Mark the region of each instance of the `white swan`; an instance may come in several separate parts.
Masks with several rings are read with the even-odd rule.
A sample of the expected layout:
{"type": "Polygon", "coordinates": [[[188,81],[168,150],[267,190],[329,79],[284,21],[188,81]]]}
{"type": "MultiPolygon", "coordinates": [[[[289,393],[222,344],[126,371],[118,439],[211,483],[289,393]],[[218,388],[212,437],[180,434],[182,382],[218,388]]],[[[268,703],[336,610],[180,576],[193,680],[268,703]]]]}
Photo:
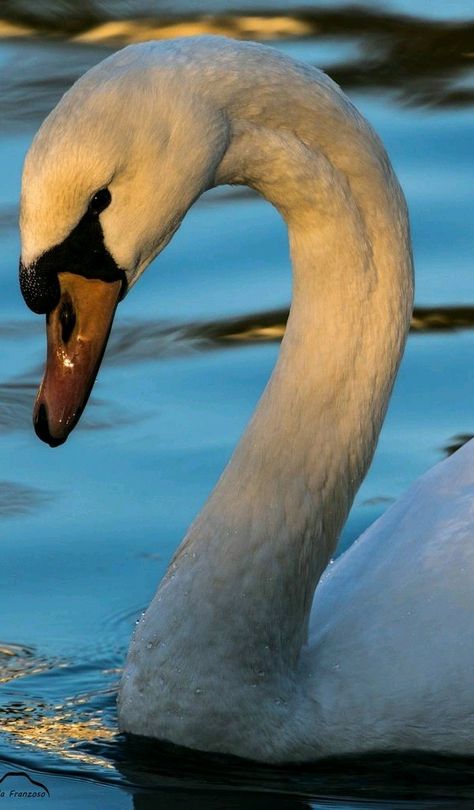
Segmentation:
{"type": "Polygon", "coordinates": [[[21,284],[26,301],[36,311],[48,313],[48,363],[35,411],[36,432],[52,445],[64,442],[86,402],[121,290],[133,284],[171,237],[191,204],[203,190],[221,183],[249,184],[276,206],[288,224],[294,279],[291,313],[278,362],[254,416],[221,479],[176,554],[133,638],[119,693],[120,729],[208,751],[224,752],[270,762],[304,760],[349,752],[416,749],[474,754],[474,591],[473,442],[429,472],[323,575],[354,496],[371,460],[405,341],[412,304],[412,266],[405,202],[379,139],[338,88],[325,74],[260,45],[231,42],[220,37],[133,45],[107,59],[75,83],[40,129],[25,162],[21,208],[21,284]]]}

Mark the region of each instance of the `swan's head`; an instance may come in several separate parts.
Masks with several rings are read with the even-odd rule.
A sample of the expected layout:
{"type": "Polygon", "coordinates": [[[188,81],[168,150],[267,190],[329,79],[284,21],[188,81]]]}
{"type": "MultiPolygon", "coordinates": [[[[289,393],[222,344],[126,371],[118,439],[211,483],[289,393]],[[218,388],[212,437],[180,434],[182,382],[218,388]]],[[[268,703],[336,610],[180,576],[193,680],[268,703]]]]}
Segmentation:
{"type": "Polygon", "coordinates": [[[34,420],[37,435],[52,446],[63,443],[83,412],[102,357],[118,301],[172,237],[190,205],[202,191],[211,185],[226,144],[225,123],[220,112],[212,110],[165,61],[161,70],[155,53],[152,69],[147,64],[148,52],[145,46],[134,46],[116,54],[87,73],[68,92],[40,128],[26,158],[22,180],[20,285],[25,301],[34,312],[46,314],[48,347],[46,371],[35,403],[34,420]]]}

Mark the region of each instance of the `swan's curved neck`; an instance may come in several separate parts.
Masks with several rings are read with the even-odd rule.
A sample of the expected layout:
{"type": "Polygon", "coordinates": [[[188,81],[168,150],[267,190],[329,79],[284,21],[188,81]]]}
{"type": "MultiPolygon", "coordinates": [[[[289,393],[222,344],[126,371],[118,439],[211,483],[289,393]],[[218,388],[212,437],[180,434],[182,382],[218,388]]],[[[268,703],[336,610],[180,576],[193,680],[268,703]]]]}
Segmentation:
{"type": "Polygon", "coordinates": [[[323,80],[320,99],[304,95],[305,108],[293,117],[303,123],[290,129],[275,119],[285,101],[280,94],[273,110],[269,99],[265,113],[254,112],[250,100],[230,109],[233,136],[217,173],[216,182],[246,183],[257,189],[280,210],[288,224],[293,270],[293,302],[278,362],[251,422],[214,491],[178,551],[152,605],[149,626],[154,628],[153,644],[163,628],[177,655],[179,650],[194,662],[188,667],[204,684],[208,673],[236,666],[235,681],[249,683],[265,672],[292,671],[305,641],[314,588],[332,553],[355,494],[371,460],[406,337],[412,300],[411,263],[404,201],[379,140],[339,92],[323,80]]]}

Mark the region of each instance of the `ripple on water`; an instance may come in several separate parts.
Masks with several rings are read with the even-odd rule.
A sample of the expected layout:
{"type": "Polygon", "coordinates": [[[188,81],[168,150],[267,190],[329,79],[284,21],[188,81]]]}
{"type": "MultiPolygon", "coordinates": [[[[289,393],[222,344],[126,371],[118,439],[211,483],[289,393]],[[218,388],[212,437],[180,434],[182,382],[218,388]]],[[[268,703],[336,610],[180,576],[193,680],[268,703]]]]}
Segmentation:
{"type": "MultiPolygon", "coordinates": [[[[115,699],[118,670],[115,655],[78,663],[41,659],[31,647],[13,643],[0,643],[0,664],[7,673],[0,709],[0,726],[9,743],[7,764],[50,774],[64,774],[99,784],[121,783],[143,800],[134,806],[154,807],[157,800],[165,800],[168,808],[199,807],[234,807],[277,808],[309,808],[316,799],[319,807],[370,807],[411,808],[455,805],[449,802],[474,798],[474,764],[473,760],[421,755],[348,757],[309,765],[271,767],[220,755],[207,755],[172,745],[118,735],[116,728],[115,699]],[[63,697],[58,699],[57,682],[48,691],[47,682],[59,676],[63,697]],[[388,806],[385,801],[387,795],[392,797],[388,806]]],[[[123,624],[132,624],[140,609],[135,608],[113,614],[104,624],[115,635],[123,624]]]]}
{"type": "MultiPolygon", "coordinates": [[[[198,322],[172,323],[157,320],[149,321],[122,321],[115,324],[108,343],[105,362],[109,365],[156,360],[194,352],[228,347],[236,343],[240,345],[280,341],[284,335],[289,312],[287,306],[278,309],[247,313],[240,316],[198,322]]],[[[448,306],[415,307],[411,325],[412,334],[447,332],[474,328],[474,306],[448,306]]],[[[0,385],[0,399],[8,406],[11,398],[13,405],[22,405],[22,396],[32,403],[38,382],[31,381],[40,378],[43,365],[39,365],[21,378],[0,385]]],[[[13,321],[0,324],[0,336],[5,340],[15,340],[36,337],[39,331],[37,321],[13,321]]]]}
{"type": "Polygon", "coordinates": [[[314,58],[319,67],[329,68],[332,76],[346,91],[377,89],[394,93],[404,102],[445,106],[473,104],[474,91],[469,80],[472,67],[472,41],[474,24],[471,20],[453,21],[448,26],[435,19],[423,18],[383,8],[380,4],[373,8],[366,4],[358,9],[356,4],[274,11],[271,5],[266,10],[247,8],[243,14],[224,12],[217,6],[213,14],[173,13],[170,9],[161,14],[141,2],[135,16],[109,3],[68,3],[35,3],[31,2],[5,3],[0,18],[0,33],[4,39],[21,36],[23,40],[30,39],[30,49],[23,48],[20,55],[13,50],[10,61],[0,78],[0,89],[2,97],[2,127],[18,127],[31,120],[41,120],[76,78],[106,55],[106,49],[115,49],[132,42],[200,34],[223,34],[234,38],[292,42],[313,40],[314,58]],[[317,47],[326,42],[340,47],[349,41],[357,45],[343,60],[327,63],[318,56],[317,47]],[[40,41],[47,37],[47,47],[40,41]]]}
{"type": "Polygon", "coordinates": [[[125,638],[128,638],[136,623],[147,607],[141,604],[132,607],[128,606],[111,614],[102,621],[101,626],[101,638],[106,639],[106,643],[111,649],[115,647],[116,643],[125,638]]]}
{"type": "Polygon", "coordinates": [[[35,487],[25,485],[10,481],[4,480],[0,482],[0,518],[10,518],[24,515],[38,510],[52,501],[53,497],[52,493],[35,487]]]}
{"type": "Polygon", "coordinates": [[[17,643],[0,643],[0,681],[3,685],[0,703],[0,726],[13,751],[20,756],[34,753],[37,764],[59,768],[75,763],[103,771],[113,768],[112,763],[97,752],[81,750],[85,742],[103,743],[116,738],[115,705],[117,673],[114,660],[103,660],[93,664],[74,664],[68,660],[49,659],[38,655],[34,649],[17,643]],[[61,689],[57,688],[57,677],[61,678],[61,689]],[[87,685],[90,689],[80,690],[81,684],[87,685]]]}

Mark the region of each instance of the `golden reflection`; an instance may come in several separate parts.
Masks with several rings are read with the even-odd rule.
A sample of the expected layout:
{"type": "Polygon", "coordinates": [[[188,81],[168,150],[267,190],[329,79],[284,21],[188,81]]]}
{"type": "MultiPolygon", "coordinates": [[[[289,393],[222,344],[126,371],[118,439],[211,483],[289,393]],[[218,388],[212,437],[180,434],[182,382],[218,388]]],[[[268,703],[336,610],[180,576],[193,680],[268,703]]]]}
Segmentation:
{"type": "MultiPolygon", "coordinates": [[[[36,675],[52,669],[53,663],[45,659],[37,658],[32,649],[23,645],[8,643],[0,641],[0,685],[20,678],[26,676],[36,675]]],[[[54,668],[60,668],[66,665],[60,662],[54,662],[54,668]]]]}
{"type": "MultiPolygon", "coordinates": [[[[81,714],[78,707],[90,705],[95,697],[116,691],[116,686],[109,686],[94,692],[83,694],[67,699],[62,704],[52,705],[38,701],[32,705],[19,700],[12,700],[0,707],[0,727],[3,734],[8,736],[13,744],[18,744],[48,752],[69,760],[74,760],[86,764],[110,768],[114,767],[107,759],[82,751],[80,747],[82,743],[91,741],[102,742],[111,740],[116,736],[117,731],[105,724],[100,710],[91,711],[83,710],[81,714]]],[[[4,684],[22,677],[31,676],[68,668],[69,662],[37,658],[32,649],[23,645],[0,642],[0,683],[4,684]]],[[[103,671],[102,674],[119,674],[120,670],[114,669],[103,671]]]]}
{"type": "MultiPolygon", "coordinates": [[[[158,361],[165,358],[234,346],[276,342],[282,339],[285,331],[288,314],[287,307],[247,315],[204,322],[175,324],[155,321],[123,322],[116,324],[107,349],[107,364],[124,366],[140,362],[158,361]]],[[[472,329],[474,325],[474,306],[439,306],[435,307],[417,307],[414,311],[411,326],[411,333],[433,333],[472,329]]],[[[39,373],[35,368],[30,372],[26,381],[17,381],[0,384],[0,394],[5,407],[0,415],[0,431],[29,425],[29,416],[35,383],[28,381],[39,373]]],[[[32,505],[38,506],[50,496],[46,493],[35,492],[10,482],[0,482],[0,516],[19,512],[32,505]]],[[[117,409],[112,402],[113,417],[83,423],[83,427],[98,429],[116,426],[119,417],[121,424],[127,424],[129,417],[124,413],[117,417],[117,409]]],[[[15,338],[16,330],[5,324],[3,336],[15,338]]],[[[27,334],[30,326],[23,323],[19,325],[23,334],[27,334]]],[[[93,404],[104,407],[106,403],[92,400],[93,404]]]]}
{"type": "MultiPolygon", "coordinates": [[[[244,342],[277,341],[282,339],[285,331],[288,314],[288,310],[281,310],[270,313],[264,313],[234,321],[222,322],[222,328],[217,322],[207,327],[209,337],[217,341],[244,342]]],[[[439,306],[441,307],[418,307],[414,309],[410,330],[412,332],[429,332],[452,331],[474,327],[474,307],[439,306]]],[[[206,331],[206,327],[202,327],[203,335],[206,331]]]]}
{"type": "Polygon", "coordinates": [[[411,326],[411,331],[442,331],[464,329],[474,327],[474,307],[466,306],[451,306],[441,307],[424,307],[415,308],[413,315],[411,326]]]}
{"type": "MultiPolygon", "coordinates": [[[[164,322],[149,321],[117,323],[112,333],[107,350],[107,364],[125,366],[138,362],[158,361],[165,357],[171,357],[241,345],[251,345],[281,341],[284,336],[289,309],[282,308],[242,316],[198,323],[168,324],[164,322]]],[[[411,327],[412,333],[422,333],[459,330],[474,328],[474,307],[417,307],[414,312],[411,327]]]]}
{"type": "Polygon", "coordinates": [[[286,13],[264,12],[256,8],[247,13],[170,15],[156,13],[151,18],[140,17],[140,6],[128,9],[129,17],[117,18],[117,7],[111,2],[70,3],[65,0],[55,0],[54,4],[23,0],[3,8],[3,16],[0,20],[0,38],[51,39],[60,45],[50,49],[33,49],[27,58],[19,51],[13,51],[11,61],[0,77],[2,100],[2,127],[17,126],[27,120],[37,121],[47,114],[71,83],[99,58],[96,48],[119,48],[127,44],[148,40],[205,34],[220,34],[235,38],[265,41],[304,40],[312,44],[304,57],[330,72],[331,77],[347,92],[374,90],[387,92],[400,103],[447,106],[466,106],[474,103],[474,85],[472,79],[474,20],[444,20],[399,13],[383,6],[370,8],[351,5],[334,7],[297,8],[286,13]],[[320,45],[325,46],[323,60],[319,49],[320,45]]]}
{"type": "Polygon", "coordinates": [[[98,44],[118,45],[126,43],[133,43],[155,39],[165,39],[206,34],[224,35],[234,38],[267,40],[307,36],[316,34],[318,26],[313,21],[290,15],[286,16],[234,15],[214,15],[210,14],[194,19],[156,20],[147,19],[129,20],[110,20],[99,23],[71,35],[67,30],[61,31],[40,26],[36,28],[0,19],[0,37],[4,38],[52,35],[61,35],[75,42],[98,44]]]}
{"type": "Polygon", "coordinates": [[[281,16],[267,17],[250,15],[246,16],[228,16],[206,15],[198,19],[168,21],[158,22],[154,20],[116,20],[105,22],[80,33],[73,37],[73,41],[88,43],[134,43],[154,39],[165,39],[206,34],[223,35],[240,39],[275,39],[306,36],[315,33],[314,27],[310,22],[290,16],[281,16]]]}
{"type": "MultiPolygon", "coordinates": [[[[113,18],[117,13],[113,3],[69,3],[59,0],[53,5],[24,0],[21,4],[13,3],[3,11],[3,17],[0,21],[0,37],[47,37],[92,45],[116,47],[135,42],[201,34],[221,34],[240,39],[274,40],[310,38],[330,42],[335,48],[336,63],[330,65],[331,76],[347,91],[358,89],[379,88],[393,92],[403,102],[444,106],[473,104],[474,88],[471,81],[473,51],[474,21],[470,19],[449,21],[397,12],[379,3],[379,7],[336,6],[298,8],[285,14],[259,11],[256,3],[255,11],[244,14],[199,14],[186,16],[156,13],[152,18],[141,17],[139,5],[134,17],[113,18]],[[347,45],[348,39],[357,46],[348,54],[343,51],[338,56],[337,39],[347,45]]],[[[38,93],[37,71],[33,79],[34,93],[38,93]]]]}
{"type": "Polygon", "coordinates": [[[222,336],[223,340],[248,342],[261,341],[274,341],[282,339],[285,331],[285,324],[283,323],[271,326],[251,327],[240,332],[232,333],[222,336]]]}
{"type": "Polygon", "coordinates": [[[34,661],[29,665],[23,665],[15,670],[14,666],[7,670],[0,664],[0,684],[6,683],[12,680],[15,680],[28,675],[28,676],[40,674],[50,669],[50,665],[46,662],[34,661]]]}
{"type": "Polygon", "coordinates": [[[6,20],[0,20],[0,37],[5,38],[25,37],[33,35],[35,33],[34,29],[20,24],[12,23],[6,20]]]}
{"type": "Polygon", "coordinates": [[[105,758],[80,750],[79,746],[86,741],[105,742],[115,738],[117,731],[103,724],[100,715],[79,717],[72,711],[67,711],[64,706],[45,707],[22,706],[20,707],[5,707],[2,711],[1,725],[3,733],[10,737],[12,743],[23,745],[60,756],[61,758],[99,767],[113,769],[113,764],[105,758]]]}

